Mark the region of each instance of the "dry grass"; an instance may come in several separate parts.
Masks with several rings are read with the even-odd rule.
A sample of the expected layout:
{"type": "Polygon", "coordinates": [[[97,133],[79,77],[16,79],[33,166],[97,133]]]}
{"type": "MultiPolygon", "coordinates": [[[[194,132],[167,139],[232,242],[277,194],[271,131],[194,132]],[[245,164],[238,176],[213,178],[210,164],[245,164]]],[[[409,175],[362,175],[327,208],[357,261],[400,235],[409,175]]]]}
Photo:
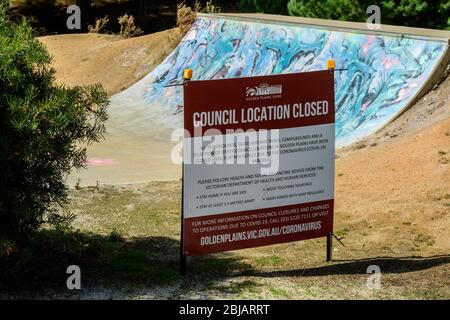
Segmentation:
{"type": "Polygon", "coordinates": [[[89,25],[88,28],[89,32],[92,33],[102,33],[106,27],[109,22],[109,20],[108,16],[105,16],[105,17],[97,19],[96,18],[95,25],[96,26],[89,25]]]}
{"type": "Polygon", "coordinates": [[[196,14],[194,10],[183,2],[177,5],[177,20],[176,24],[180,31],[183,35],[189,30],[192,24],[195,20],[196,18],[196,14]]]}
{"type": "Polygon", "coordinates": [[[124,15],[118,18],[118,22],[120,26],[120,30],[119,35],[125,39],[139,36],[143,34],[143,32],[139,27],[135,25],[135,21],[133,15],[124,14],[124,15]]]}
{"type": "MultiPolygon", "coordinates": [[[[335,232],[342,238],[346,248],[334,243],[334,263],[325,263],[325,239],[317,239],[192,258],[189,262],[191,274],[181,287],[179,279],[155,286],[137,286],[133,283],[110,284],[115,289],[102,288],[100,292],[109,292],[110,296],[118,298],[136,298],[151,299],[156,297],[172,299],[176,298],[289,299],[446,299],[450,298],[450,256],[446,247],[441,243],[436,243],[433,231],[401,219],[386,219],[385,215],[372,216],[357,209],[353,212],[336,212],[335,232]],[[371,265],[378,265],[382,271],[381,289],[371,289],[367,287],[368,274],[366,269],[371,265]],[[126,291],[116,288],[126,286],[126,291]]],[[[123,187],[92,188],[73,191],[72,210],[77,213],[76,228],[106,236],[116,232],[127,241],[139,240],[146,251],[162,269],[166,268],[176,273],[178,240],[179,236],[180,182],[173,181],[123,187]],[[145,243],[154,243],[150,248],[145,243]]],[[[92,291],[87,290],[76,297],[91,297],[92,291]]],[[[441,201],[448,201],[445,194],[441,201]]]]}
{"type": "Polygon", "coordinates": [[[204,7],[200,1],[196,0],[193,8],[186,5],[184,1],[177,5],[177,26],[182,34],[183,35],[189,30],[192,24],[196,18],[196,14],[201,12],[204,13],[217,13],[221,11],[221,9],[219,6],[215,5],[213,1],[207,1],[204,7]]]}

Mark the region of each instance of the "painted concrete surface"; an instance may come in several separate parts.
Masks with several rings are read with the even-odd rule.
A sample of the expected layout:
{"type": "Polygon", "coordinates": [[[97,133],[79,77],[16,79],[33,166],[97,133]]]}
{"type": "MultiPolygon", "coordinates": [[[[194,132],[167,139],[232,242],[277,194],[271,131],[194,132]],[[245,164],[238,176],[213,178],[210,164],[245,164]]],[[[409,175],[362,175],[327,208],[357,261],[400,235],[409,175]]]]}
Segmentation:
{"type": "Polygon", "coordinates": [[[225,15],[213,16],[201,15],[176,49],[155,69],[143,79],[128,89],[112,97],[107,140],[88,149],[89,169],[76,176],[86,183],[119,183],[180,178],[180,167],[170,162],[170,153],[176,142],[171,141],[172,129],[182,127],[182,87],[166,85],[177,84],[181,79],[184,68],[193,68],[194,80],[217,79],[320,70],[326,68],[326,60],[335,59],[337,68],[347,69],[335,72],[336,140],[337,147],[351,144],[383,127],[407,108],[430,77],[434,74],[448,50],[448,39],[442,34],[421,35],[416,29],[411,34],[387,32],[370,32],[366,29],[338,28],[329,25],[294,23],[290,21],[274,21],[274,16],[264,19],[247,16],[240,17],[225,15]]]}

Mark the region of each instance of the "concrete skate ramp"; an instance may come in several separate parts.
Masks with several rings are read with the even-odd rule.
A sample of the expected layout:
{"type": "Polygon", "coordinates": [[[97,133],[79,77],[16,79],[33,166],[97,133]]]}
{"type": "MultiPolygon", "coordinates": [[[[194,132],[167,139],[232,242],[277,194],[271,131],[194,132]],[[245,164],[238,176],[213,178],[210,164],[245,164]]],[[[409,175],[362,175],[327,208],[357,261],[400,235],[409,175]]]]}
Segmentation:
{"type": "Polygon", "coordinates": [[[194,69],[194,79],[216,79],[320,70],[326,68],[327,59],[336,59],[336,67],[349,69],[336,74],[336,130],[337,146],[346,145],[372,133],[386,124],[407,108],[438,67],[447,53],[449,32],[396,27],[384,28],[382,32],[373,32],[366,28],[366,24],[342,23],[334,21],[256,15],[223,15],[211,16],[201,15],[175,51],[158,67],[139,83],[117,97],[121,99],[128,99],[131,104],[138,99],[151,104],[157,101],[164,112],[163,122],[173,127],[181,126],[182,114],[173,115],[178,105],[182,105],[182,89],[178,87],[164,88],[169,84],[179,82],[184,68],[188,67],[194,69]]]}
{"type": "Polygon", "coordinates": [[[386,26],[376,31],[367,29],[366,24],[257,14],[222,14],[217,15],[200,15],[179,45],[161,64],[143,79],[125,91],[112,97],[110,111],[107,140],[87,153],[92,158],[107,159],[115,157],[108,154],[112,149],[122,154],[120,163],[128,161],[127,168],[101,169],[91,178],[106,182],[130,182],[179,177],[179,169],[171,165],[170,152],[175,143],[170,141],[171,128],[182,127],[182,112],[176,107],[182,104],[182,86],[165,87],[180,82],[184,68],[192,68],[194,72],[193,80],[216,79],[320,70],[325,69],[327,59],[336,60],[336,68],[344,68],[348,70],[335,72],[336,147],[350,144],[380,129],[405,110],[432,85],[434,80],[449,61],[448,45],[450,32],[433,30],[386,26]],[[128,173],[124,177],[120,171],[128,173]],[[111,178],[118,174],[117,179],[111,178]]]}

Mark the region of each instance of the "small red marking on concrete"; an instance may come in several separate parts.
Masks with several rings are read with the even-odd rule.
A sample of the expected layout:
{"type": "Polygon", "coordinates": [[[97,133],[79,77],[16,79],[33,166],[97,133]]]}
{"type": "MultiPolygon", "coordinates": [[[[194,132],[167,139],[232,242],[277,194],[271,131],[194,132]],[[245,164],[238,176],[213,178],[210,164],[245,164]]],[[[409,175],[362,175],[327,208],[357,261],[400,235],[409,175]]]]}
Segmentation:
{"type": "Polygon", "coordinates": [[[110,165],[114,165],[118,163],[116,160],[108,158],[88,158],[87,161],[87,165],[94,166],[110,165]]]}

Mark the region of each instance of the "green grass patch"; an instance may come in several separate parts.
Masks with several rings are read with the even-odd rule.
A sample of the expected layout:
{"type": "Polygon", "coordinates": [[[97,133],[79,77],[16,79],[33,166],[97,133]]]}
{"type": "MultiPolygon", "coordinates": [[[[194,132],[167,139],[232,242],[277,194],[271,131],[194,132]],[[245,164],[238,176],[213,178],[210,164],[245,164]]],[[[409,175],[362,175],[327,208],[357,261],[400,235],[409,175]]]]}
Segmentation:
{"type": "Polygon", "coordinates": [[[223,285],[217,285],[213,287],[213,289],[218,290],[227,294],[240,295],[246,296],[250,293],[255,294],[259,293],[262,286],[262,285],[257,282],[254,280],[245,280],[241,281],[233,281],[227,284],[223,285]]]}
{"type": "Polygon", "coordinates": [[[282,264],[284,262],[282,258],[277,255],[273,255],[269,256],[259,257],[255,259],[255,264],[258,266],[278,266],[282,264]]]}
{"type": "Polygon", "coordinates": [[[346,237],[350,231],[351,230],[347,227],[345,227],[336,231],[336,236],[340,238],[346,237]]]}
{"type": "Polygon", "coordinates": [[[429,246],[433,245],[435,242],[430,236],[421,234],[419,234],[415,236],[414,241],[417,244],[423,244],[429,246]]]}
{"type": "Polygon", "coordinates": [[[274,299],[275,298],[282,299],[286,299],[290,298],[290,296],[286,291],[279,288],[274,287],[269,285],[268,290],[274,299]]]}

